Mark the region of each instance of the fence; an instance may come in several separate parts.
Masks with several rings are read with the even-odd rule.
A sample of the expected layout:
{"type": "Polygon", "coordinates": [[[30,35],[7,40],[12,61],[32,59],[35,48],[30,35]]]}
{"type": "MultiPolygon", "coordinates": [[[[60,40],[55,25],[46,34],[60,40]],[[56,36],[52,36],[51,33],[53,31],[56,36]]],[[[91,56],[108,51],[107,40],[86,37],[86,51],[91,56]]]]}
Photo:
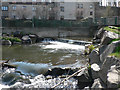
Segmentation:
{"type": "Polygon", "coordinates": [[[34,19],[30,20],[32,19],[28,20],[4,20],[6,19],[2,20],[2,26],[5,27],[87,27],[91,25],[92,21],[91,19],[86,20],[82,21],[76,21],[62,20],[44,20],[34,19]]]}
{"type": "Polygon", "coordinates": [[[108,17],[106,18],[95,18],[94,22],[96,26],[97,25],[120,25],[120,17],[108,17]]]}
{"type": "Polygon", "coordinates": [[[43,27],[88,27],[92,26],[105,25],[120,25],[120,17],[110,17],[108,18],[95,18],[94,20],[90,18],[79,21],[75,21],[61,20],[41,20],[37,19],[23,20],[2,20],[2,26],[5,27],[38,27],[36,28],[43,27]]]}

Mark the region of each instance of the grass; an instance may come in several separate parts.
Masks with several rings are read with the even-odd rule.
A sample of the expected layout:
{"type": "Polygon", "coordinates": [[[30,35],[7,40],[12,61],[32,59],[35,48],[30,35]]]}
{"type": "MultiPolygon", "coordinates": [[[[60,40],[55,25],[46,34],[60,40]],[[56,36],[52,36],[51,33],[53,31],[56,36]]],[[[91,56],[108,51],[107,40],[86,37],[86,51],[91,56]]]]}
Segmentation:
{"type": "Polygon", "coordinates": [[[113,27],[111,28],[107,26],[108,27],[104,27],[104,30],[110,31],[116,33],[116,34],[120,34],[120,30],[119,32],[120,28],[120,27],[111,26],[113,27]]]}
{"type": "Polygon", "coordinates": [[[120,30],[120,27],[118,27],[118,30],[120,30]]]}
{"type": "Polygon", "coordinates": [[[2,40],[10,40],[12,42],[21,42],[21,39],[20,39],[16,37],[2,37],[2,40]]]}
{"type": "Polygon", "coordinates": [[[114,56],[118,58],[120,58],[120,46],[118,46],[117,48],[116,46],[115,52],[110,54],[110,56],[114,56]]]}
{"type": "Polygon", "coordinates": [[[110,44],[115,41],[119,41],[120,39],[120,38],[116,39],[113,39],[110,43],[110,44]]]}
{"type": "Polygon", "coordinates": [[[114,56],[118,58],[120,58],[120,52],[118,52],[110,54],[110,56],[114,56]]]}

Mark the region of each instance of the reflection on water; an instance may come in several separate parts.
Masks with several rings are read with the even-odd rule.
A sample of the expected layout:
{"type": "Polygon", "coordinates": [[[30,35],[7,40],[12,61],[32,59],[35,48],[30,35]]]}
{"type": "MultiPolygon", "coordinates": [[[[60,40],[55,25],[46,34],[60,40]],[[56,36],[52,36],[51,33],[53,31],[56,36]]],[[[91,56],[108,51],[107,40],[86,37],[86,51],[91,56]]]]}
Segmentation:
{"type": "Polygon", "coordinates": [[[48,64],[35,64],[23,62],[15,62],[11,64],[16,66],[17,66],[17,67],[16,71],[20,71],[22,74],[27,75],[36,76],[37,75],[46,73],[50,67],[50,65],[48,64]]]}
{"type": "Polygon", "coordinates": [[[53,65],[62,65],[71,64],[75,63],[80,60],[84,60],[83,56],[80,54],[83,53],[79,50],[61,49],[60,50],[52,49],[48,48],[50,49],[43,49],[42,46],[38,45],[15,45],[11,46],[3,46],[2,49],[2,56],[3,54],[2,59],[5,60],[10,60],[12,62],[16,62],[20,61],[24,62],[37,63],[51,63],[53,65]]]}

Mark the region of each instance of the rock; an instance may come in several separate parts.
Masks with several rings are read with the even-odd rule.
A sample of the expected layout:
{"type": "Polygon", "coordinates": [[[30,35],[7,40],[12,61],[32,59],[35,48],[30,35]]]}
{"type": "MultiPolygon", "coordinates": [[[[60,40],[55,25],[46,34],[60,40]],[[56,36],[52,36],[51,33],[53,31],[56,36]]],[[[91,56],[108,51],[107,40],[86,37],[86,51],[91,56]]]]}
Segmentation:
{"type": "Polygon", "coordinates": [[[90,86],[91,88],[92,83],[93,83],[91,78],[84,74],[80,75],[82,76],[75,77],[78,79],[78,85],[79,89],[83,89],[87,86],[90,86]]]}
{"type": "Polygon", "coordinates": [[[108,73],[107,76],[108,77],[107,80],[107,87],[110,88],[118,88],[118,87],[120,84],[120,72],[116,69],[116,65],[112,65],[114,66],[111,66],[111,68],[108,73]]]}
{"type": "Polygon", "coordinates": [[[91,67],[93,70],[98,72],[100,69],[99,65],[98,65],[95,63],[91,65],[91,67]]]}
{"type": "Polygon", "coordinates": [[[95,88],[95,90],[99,90],[100,88],[102,88],[100,89],[105,88],[105,86],[101,81],[99,78],[97,79],[95,79],[93,84],[91,88],[94,90],[95,88]]]}
{"type": "Polygon", "coordinates": [[[118,41],[116,41],[107,46],[104,46],[100,48],[100,61],[103,62],[104,62],[104,61],[108,55],[115,51],[115,48],[120,44],[120,40],[118,41]],[[104,51],[104,49],[105,49],[105,50],[104,51]]]}
{"type": "Polygon", "coordinates": [[[99,53],[100,55],[106,50],[107,46],[108,45],[101,45],[99,49],[99,53]]]}
{"type": "Polygon", "coordinates": [[[117,36],[119,35],[113,32],[107,31],[105,31],[103,36],[101,40],[101,45],[106,45],[110,44],[110,42],[114,39],[120,38],[117,36]]]}
{"type": "Polygon", "coordinates": [[[120,60],[114,57],[108,56],[103,63],[101,67],[101,70],[99,72],[99,76],[104,83],[108,82],[107,81],[107,74],[110,69],[111,66],[113,65],[117,65],[120,61],[120,60]]]}
{"type": "Polygon", "coordinates": [[[2,45],[12,45],[12,42],[9,40],[2,40],[2,45]]]}
{"type": "Polygon", "coordinates": [[[102,27],[97,33],[96,35],[96,39],[101,39],[102,38],[105,31],[102,27]]]}
{"type": "Polygon", "coordinates": [[[50,70],[49,69],[45,75],[46,77],[48,75],[55,76],[55,77],[68,74],[69,75],[73,74],[75,71],[75,70],[70,69],[72,68],[66,68],[64,69],[60,68],[56,67],[58,68],[54,68],[50,70]]]}
{"type": "Polygon", "coordinates": [[[23,36],[22,39],[22,44],[31,44],[32,42],[29,36],[23,36]]]}
{"type": "Polygon", "coordinates": [[[96,63],[99,64],[100,62],[99,52],[98,49],[94,49],[90,54],[89,56],[90,62],[90,64],[96,63]]]}
{"type": "Polygon", "coordinates": [[[98,72],[100,71],[100,66],[97,64],[95,63],[91,65],[91,67],[92,79],[96,79],[99,78],[98,72]]]}
{"type": "Polygon", "coordinates": [[[17,37],[22,38],[23,34],[23,33],[19,31],[15,31],[13,34],[14,37],[17,37]]]}
{"type": "Polygon", "coordinates": [[[93,39],[93,44],[97,44],[101,42],[101,39],[95,39],[94,41],[93,39]]]}
{"type": "Polygon", "coordinates": [[[32,44],[35,44],[37,40],[37,35],[32,35],[32,34],[28,36],[31,38],[32,44]]]}
{"type": "Polygon", "coordinates": [[[15,42],[14,40],[13,44],[16,45],[21,45],[21,42],[15,42]]]}
{"type": "Polygon", "coordinates": [[[36,42],[37,43],[41,43],[43,40],[43,38],[38,36],[36,42]]]}

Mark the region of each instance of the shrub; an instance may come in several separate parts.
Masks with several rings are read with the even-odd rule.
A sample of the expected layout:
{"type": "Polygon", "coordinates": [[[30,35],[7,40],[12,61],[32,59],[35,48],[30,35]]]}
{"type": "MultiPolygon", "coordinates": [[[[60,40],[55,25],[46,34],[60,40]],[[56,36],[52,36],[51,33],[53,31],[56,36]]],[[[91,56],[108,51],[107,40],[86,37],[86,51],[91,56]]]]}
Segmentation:
{"type": "Polygon", "coordinates": [[[21,42],[21,39],[20,39],[16,37],[2,37],[2,40],[10,40],[12,42],[21,42]]]}
{"type": "Polygon", "coordinates": [[[89,48],[89,53],[91,53],[93,49],[94,50],[95,49],[94,45],[91,45],[87,48],[89,48]]]}

